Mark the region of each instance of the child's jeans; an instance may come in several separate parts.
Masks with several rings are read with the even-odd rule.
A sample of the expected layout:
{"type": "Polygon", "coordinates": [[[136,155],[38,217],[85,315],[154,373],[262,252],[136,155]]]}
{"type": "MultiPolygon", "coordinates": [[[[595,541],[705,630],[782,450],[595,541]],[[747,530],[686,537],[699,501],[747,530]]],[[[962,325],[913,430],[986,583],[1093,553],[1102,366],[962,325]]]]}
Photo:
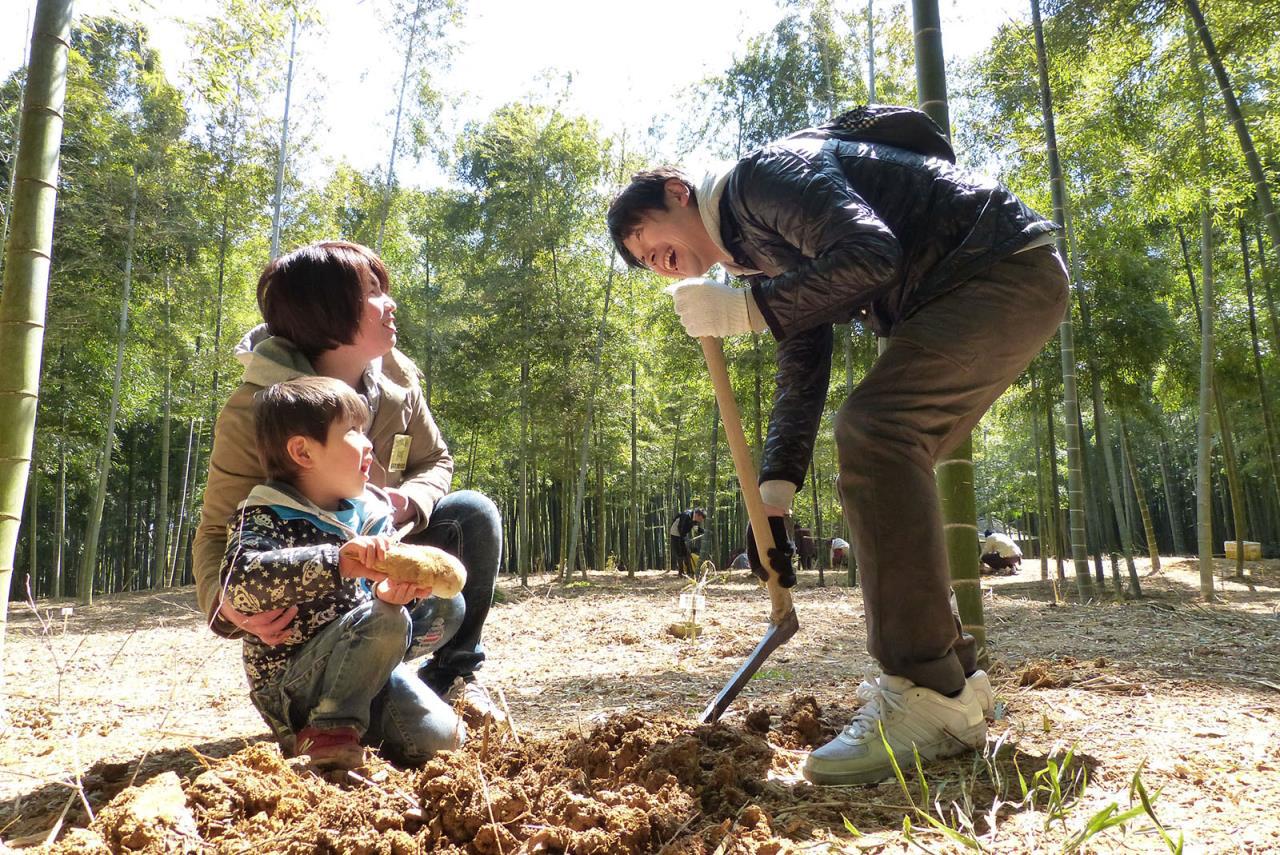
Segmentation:
{"type": "Polygon", "coordinates": [[[412,623],[409,647],[404,656],[405,661],[413,660],[436,652],[456,635],[464,621],[466,610],[464,595],[460,593],[449,599],[428,596],[410,607],[409,614],[412,623]]]}
{"type": "Polygon", "coordinates": [[[412,622],[406,609],[374,600],[358,606],[330,623],[302,647],[278,679],[251,692],[251,699],[269,725],[286,753],[294,753],[296,733],[308,725],[323,729],[354,727],[362,736],[362,743],[380,747],[391,760],[407,765],[420,765],[438,751],[460,747],[465,737],[465,727],[451,708],[424,684],[403,660],[410,643],[412,622]]]}

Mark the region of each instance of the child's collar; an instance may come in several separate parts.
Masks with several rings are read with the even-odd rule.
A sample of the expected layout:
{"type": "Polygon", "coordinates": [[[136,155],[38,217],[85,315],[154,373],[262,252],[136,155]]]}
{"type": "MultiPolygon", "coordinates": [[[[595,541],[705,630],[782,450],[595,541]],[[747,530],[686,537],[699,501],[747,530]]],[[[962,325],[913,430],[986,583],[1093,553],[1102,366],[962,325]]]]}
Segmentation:
{"type": "Polygon", "coordinates": [[[372,485],[366,485],[364,494],[356,499],[342,499],[337,510],[328,510],[321,508],[305,496],[294,485],[278,480],[269,480],[255,486],[241,505],[241,511],[252,507],[267,506],[310,517],[329,528],[337,530],[351,537],[364,533],[351,525],[350,516],[341,514],[357,508],[357,526],[363,527],[365,522],[376,517],[388,516],[392,513],[389,499],[383,491],[372,485]]]}

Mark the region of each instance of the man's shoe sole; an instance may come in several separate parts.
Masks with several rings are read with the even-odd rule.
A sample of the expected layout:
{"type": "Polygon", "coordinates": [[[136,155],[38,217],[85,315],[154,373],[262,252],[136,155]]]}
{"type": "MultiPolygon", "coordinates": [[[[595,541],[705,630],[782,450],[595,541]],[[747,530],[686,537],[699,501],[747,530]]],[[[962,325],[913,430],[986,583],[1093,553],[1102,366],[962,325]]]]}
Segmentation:
{"type": "MultiPolygon", "coordinates": [[[[971,750],[976,752],[985,744],[987,730],[985,721],[958,735],[952,735],[923,747],[917,745],[916,749],[922,761],[927,761],[955,756],[971,750]]],[[[807,763],[802,772],[805,779],[816,785],[860,785],[878,783],[894,776],[892,764],[849,772],[822,772],[809,769],[807,763]]],[[[900,768],[910,768],[914,766],[914,756],[908,751],[899,751],[895,753],[900,768]]]]}

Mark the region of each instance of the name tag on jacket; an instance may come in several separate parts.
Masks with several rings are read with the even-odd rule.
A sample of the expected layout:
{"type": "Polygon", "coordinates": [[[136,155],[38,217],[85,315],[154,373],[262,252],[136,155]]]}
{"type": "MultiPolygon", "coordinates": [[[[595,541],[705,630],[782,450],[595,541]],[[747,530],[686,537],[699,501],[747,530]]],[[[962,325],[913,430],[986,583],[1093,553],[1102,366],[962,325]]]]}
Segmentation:
{"type": "Polygon", "coordinates": [[[408,434],[395,434],[393,441],[393,445],[387,469],[390,472],[403,471],[406,467],[412,443],[412,437],[408,434]]]}

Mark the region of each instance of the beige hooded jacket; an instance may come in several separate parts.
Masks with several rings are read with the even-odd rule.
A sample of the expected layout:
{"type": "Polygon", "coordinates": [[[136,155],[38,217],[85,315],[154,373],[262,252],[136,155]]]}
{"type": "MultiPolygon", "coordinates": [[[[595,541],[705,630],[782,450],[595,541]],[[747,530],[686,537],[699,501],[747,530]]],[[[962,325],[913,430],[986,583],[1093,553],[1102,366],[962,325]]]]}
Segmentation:
{"type": "MultiPolygon", "coordinates": [[[[215,632],[233,639],[244,634],[220,616],[219,570],[227,542],[227,523],[236,508],[266,476],[257,456],[252,408],[255,393],[268,385],[315,373],[311,364],[289,340],[278,336],[262,338],[261,328],[245,337],[236,355],[245,366],[244,380],[228,400],[217,419],[202,512],[193,545],[193,562],[199,606],[215,632]]],[[[436,503],[449,491],[454,462],[421,394],[418,368],[398,350],[393,350],[366,373],[366,397],[374,413],[368,433],[375,459],[370,472],[370,483],[378,487],[394,487],[404,492],[419,512],[415,531],[424,529],[436,503]],[[409,437],[408,455],[402,471],[389,471],[393,447],[399,434],[409,437]]]]}

